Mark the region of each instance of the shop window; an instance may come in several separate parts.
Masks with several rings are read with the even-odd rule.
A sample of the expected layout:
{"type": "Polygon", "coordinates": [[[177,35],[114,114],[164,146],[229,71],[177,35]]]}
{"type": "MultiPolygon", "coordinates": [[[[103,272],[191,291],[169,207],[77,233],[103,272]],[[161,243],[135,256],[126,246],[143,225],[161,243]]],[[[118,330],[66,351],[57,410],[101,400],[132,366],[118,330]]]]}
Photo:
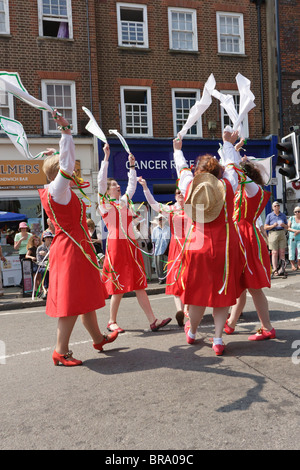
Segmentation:
{"type": "Polygon", "coordinates": [[[152,136],[152,124],[151,101],[151,92],[150,88],[134,87],[121,87],[121,100],[122,122],[123,135],[139,137],[147,137],[152,136]]]}
{"type": "MultiPolygon", "coordinates": [[[[76,103],[76,97],[75,82],[44,80],[46,81],[42,81],[42,99],[52,107],[58,109],[72,126],[72,133],[77,134],[77,126],[76,103]]],[[[58,132],[55,120],[51,117],[50,113],[44,111],[43,114],[44,134],[57,134],[58,132]]]]}
{"type": "Polygon", "coordinates": [[[67,39],[73,37],[72,19],[71,0],[38,0],[39,20],[39,35],[47,37],[63,38],[67,39]]]}
{"type": "Polygon", "coordinates": [[[9,16],[9,5],[8,0],[0,0],[0,35],[3,34],[8,34],[10,33],[9,16]]]}
{"type": "MultiPolygon", "coordinates": [[[[173,122],[174,124],[174,135],[177,135],[182,128],[186,121],[188,117],[190,110],[195,103],[200,100],[200,90],[184,89],[173,89],[172,92],[173,122]]],[[[186,137],[202,137],[202,129],[201,118],[187,131],[186,137]]]]}
{"type": "Polygon", "coordinates": [[[147,5],[142,5],[121,3],[117,3],[117,11],[118,33],[118,42],[119,46],[148,48],[148,38],[147,15],[147,5]]]}

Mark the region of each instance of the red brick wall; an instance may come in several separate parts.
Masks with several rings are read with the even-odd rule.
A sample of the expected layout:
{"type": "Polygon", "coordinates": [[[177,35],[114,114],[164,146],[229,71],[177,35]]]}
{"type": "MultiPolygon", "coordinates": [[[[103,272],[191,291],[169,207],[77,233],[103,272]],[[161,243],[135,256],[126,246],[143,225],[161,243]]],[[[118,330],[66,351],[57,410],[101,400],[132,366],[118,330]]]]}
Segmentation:
{"type": "MultiPolygon", "coordinates": [[[[171,89],[175,82],[179,88],[191,84],[202,87],[210,73],[214,73],[218,89],[236,89],[235,75],[240,72],[252,81],[252,88],[256,98],[256,107],[249,117],[251,137],[258,138],[262,136],[261,132],[262,122],[261,118],[260,77],[258,56],[257,17],[256,7],[248,1],[220,1],[172,0],[150,1],[142,0],[134,2],[130,0],[126,3],[147,4],[149,45],[149,50],[132,50],[118,47],[116,0],[97,1],[97,40],[98,46],[99,93],[102,112],[103,130],[119,126],[120,81],[128,81],[134,78],[140,80],[153,80],[152,90],[153,132],[155,138],[173,137],[171,89]],[[168,22],[168,6],[192,8],[197,10],[198,52],[194,53],[169,51],[168,22]],[[225,11],[240,12],[244,14],[245,55],[239,57],[220,55],[217,50],[216,11],[225,11]]],[[[266,52],[265,11],[262,6],[262,29],[263,39],[265,104],[266,124],[265,135],[269,135],[268,121],[267,67],[266,52]]],[[[205,117],[205,121],[218,120],[218,134],[220,134],[218,103],[214,100],[205,117]]],[[[207,125],[203,125],[203,135],[208,138],[212,136],[208,130],[207,125]]]]}
{"type": "MultiPolygon", "coordinates": [[[[26,1],[22,0],[14,0],[10,5],[9,11],[10,19],[10,37],[0,36],[0,58],[1,70],[18,71],[24,85],[31,94],[37,97],[41,97],[40,92],[41,78],[71,79],[76,81],[78,127],[79,133],[81,129],[80,121],[87,122],[87,117],[80,107],[84,105],[90,109],[90,97],[87,24],[86,9],[86,0],[72,0],[73,40],[68,40],[39,38],[37,0],[26,1]]],[[[91,45],[93,98],[95,114],[98,118],[98,105],[99,101],[98,94],[96,44],[96,24],[94,4],[94,0],[89,0],[90,33],[91,45]]],[[[17,100],[16,111],[16,119],[21,121],[28,135],[40,135],[42,131],[40,120],[40,112],[28,106],[17,100]]]]}
{"type": "Polygon", "coordinates": [[[283,135],[289,134],[289,127],[295,124],[300,125],[300,92],[296,92],[300,89],[300,0],[279,0],[279,7],[280,39],[282,80],[282,95],[283,117],[283,135]]]}
{"type": "MultiPolygon", "coordinates": [[[[91,56],[93,113],[106,133],[110,127],[120,129],[119,109],[120,99],[120,85],[134,83],[138,84],[151,83],[153,122],[153,132],[155,138],[167,138],[173,136],[171,89],[175,82],[177,87],[194,86],[202,88],[210,73],[214,73],[218,89],[236,89],[235,76],[239,71],[252,81],[252,88],[256,98],[256,108],[249,114],[250,136],[256,138],[261,137],[261,110],[256,7],[248,0],[233,1],[189,0],[127,0],[127,3],[147,4],[149,44],[149,50],[132,50],[118,47],[116,0],[89,0],[89,19],[91,56]],[[168,22],[168,5],[197,9],[198,52],[193,53],[169,51],[168,22]],[[238,12],[244,13],[245,55],[239,57],[220,55],[217,50],[216,10],[238,12]]],[[[86,0],[72,0],[72,9],[74,40],[63,40],[39,38],[38,23],[37,0],[14,0],[10,5],[10,37],[0,37],[0,61],[2,70],[18,71],[26,88],[35,96],[40,96],[40,84],[42,78],[73,78],[76,82],[78,126],[79,133],[83,130],[87,119],[81,108],[83,105],[91,109],[86,0]]],[[[41,134],[40,113],[18,101],[16,118],[22,122],[28,134],[41,134]]],[[[262,21],[266,126],[265,135],[269,135],[268,120],[267,68],[266,54],[265,10],[262,6],[262,21]]],[[[220,135],[220,115],[218,101],[214,100],[203,120],[203,133],[206,138],[213,137],[207,127],[207,120],[217,120],[218,126],[215,136],[220,135]]]]}

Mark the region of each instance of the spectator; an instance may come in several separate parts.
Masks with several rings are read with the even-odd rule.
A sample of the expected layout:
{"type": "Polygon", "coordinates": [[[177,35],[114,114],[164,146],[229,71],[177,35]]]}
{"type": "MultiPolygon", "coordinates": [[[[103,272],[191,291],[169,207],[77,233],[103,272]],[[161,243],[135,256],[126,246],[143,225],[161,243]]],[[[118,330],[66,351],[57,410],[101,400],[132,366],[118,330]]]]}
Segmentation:
{"type": "Polygon", "coordinates": [[[168,257],[168,253],[167,253],[170,240],[170,228],[169,226],[161,214],[158,214],[151,223],[157,224],[153,229],[151,237],[153,243],[155,247],[154,250],[154,257],[155,267],[159,282],[159,284],[165,283],[165,279],[168,272],[164,269],[167,262],[168,257]]]}
{"type": "Polygon", "coordinates": [[[290,217],[288,224],[289,240],[288,238],[289,259],[291,263],[292,269],[293,271],[300,270],[300,206],[296,206],[294,210],[294,216],[290,217]],[[296,258],[298,260],[297,267],[295,262],[296,258]],[[296,253],[297,250],[297,255],[296,253]]]}
{"type": "Polygon", "coordinates": [[[152,245],[150,240],[149,238],[145,238],[144,234],[144,230],[141,230],[141,224],[139,220],[140,217],[136,216],[136,219],[134,216],[133,225],[133,229],[135,236],[136,239],[141,250],[145,268],[145,272],[148,280],[152,280],[152,268],[151,264],[152,258],[151,254],[149,254],[149,249],[147,248],[152,245]]]}
{"type": "Polygon", "coordinates": [[[50,218],[47,218],[47,224],[48,226],[47,231],[49,231],[53,233],[54,236],[55,234],[55,228],[50,218]]]}
{"type": "Polygon", "coordinates": [[[19,232],[15,235],[14,242],[14,249],[17,250],[19,255],[20,261],[25,258],[27,251],[27,244],[31,235],[31,233],[29,233],[29,228],[26,222],[22,222],[19,224],[19,228],[20,232],[19,232]]]}
{"type": "Polygon", "coordinates": [[[87,219],[87,223],[89,234],[95,250],[97,254],[103,254],[102,244],[101,237],[100,233],[96,230],[95,224],[93,220],[91,219],[87,219]]]}
{"type": "Polygon", "coordinates": [[[41,294],[43,299],[47,298],[47,294],[49,285],[49,253],[50,247],[53,237],[53,233],[49,231],[45,231],[42,236],[42,240],[43,244],[38,247],[36,254],[37,262],[39,266],[39,270],[43,279],[42,284],[42,288],[43,292],[41,294]]]}
{"type": "Polygon", "coordinates": [[[287,231],[288,228],[286,215],[280,212],[280,206],[278,202],[274,201],[272,205],[273,212],[269,213],[266,218],[264,227],[268,234],[268,239],[269,249],[272,254],[272,259],[273,275],[278,276],[278,267],[281,260],[285,265],[285,252],[287,245],[286,235],[285,228],[287,231]]]}
{"type": "MultiPolygon", "coordinates": [[[[32,270],[33,274],[37,273],[38,269],[37,258],[37,248],[41,245],[41,241],[40,237],[36,235],[32,235],[29,239],[29,240],[27,244],[27,252],[25,256],[26,259],[31,259],[32,263],[32,270]]],[[[41,274],[39,271],[36,278],[36,287],[38,287],[40,283],[41,279],[41,274]]]]}

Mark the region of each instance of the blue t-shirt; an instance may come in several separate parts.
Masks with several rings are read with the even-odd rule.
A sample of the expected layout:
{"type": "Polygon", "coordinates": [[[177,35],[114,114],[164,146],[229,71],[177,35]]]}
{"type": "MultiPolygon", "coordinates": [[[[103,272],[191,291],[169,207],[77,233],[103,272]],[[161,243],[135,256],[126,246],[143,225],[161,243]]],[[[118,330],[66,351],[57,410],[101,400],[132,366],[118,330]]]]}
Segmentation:
{"type": "MultiPolygon", "coordinates": [[[[268,225],[272,225],[276,222],[277,224],[281,224],[282,223],[287,224],[287,218],[285,214],[280,212],[279,213],[277,216],[274,212],[272,212],[268,214],[265,220],[265,224],[268,225]]],[[[281,227],[280,225],[276,225],[278,226],[270,230],[284,230],[284,227],[281,227]]]]}

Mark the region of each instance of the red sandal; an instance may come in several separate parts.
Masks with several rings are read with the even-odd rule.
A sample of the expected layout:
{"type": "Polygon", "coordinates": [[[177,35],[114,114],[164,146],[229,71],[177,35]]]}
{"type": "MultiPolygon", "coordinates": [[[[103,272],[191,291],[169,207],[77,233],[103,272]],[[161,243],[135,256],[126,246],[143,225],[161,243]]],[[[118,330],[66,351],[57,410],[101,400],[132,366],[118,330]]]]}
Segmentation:
{"type": "Polygon", "coordinates": [[[116,322],[109,322],[107,325],[107,330],[111,332],[117,331],[119,333],[124,333],[125,331],[125,330],[118,326],[116,322]],[[114,328],[111,328],[111,325],[115,325],[118,327],[114,328]]]}

